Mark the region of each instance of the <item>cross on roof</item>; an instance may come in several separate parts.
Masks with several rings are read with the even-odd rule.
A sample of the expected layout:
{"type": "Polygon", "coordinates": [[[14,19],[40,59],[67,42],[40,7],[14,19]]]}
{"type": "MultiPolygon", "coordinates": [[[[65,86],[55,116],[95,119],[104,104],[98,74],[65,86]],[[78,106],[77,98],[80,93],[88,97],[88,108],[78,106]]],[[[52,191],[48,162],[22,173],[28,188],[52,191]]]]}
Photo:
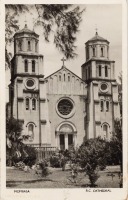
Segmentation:
{"type": "Polygon", "coordinates": [[[64,67],[64,61],[66,61],[66,59],[64,59],[64,56],[61,60],[63,63],[62,67],[64,67]]]}
{"type": "Polygon", "coordinates": [[[26,16],[25,14],[25,21],[24,19],[25,25],[27,23],[26,16]]]}
{"type": "Polygon", "coordinates": [[[95,30],[96,30],[96,34],[98,34],[98,31],[97,24],[95,30]]]}
{"type": "Polygon", "coordinates": [[[25,28],[27,28],[27,24],[26,15],[25,16],[25,21],[24,19],[25,24],[25,28]]]}

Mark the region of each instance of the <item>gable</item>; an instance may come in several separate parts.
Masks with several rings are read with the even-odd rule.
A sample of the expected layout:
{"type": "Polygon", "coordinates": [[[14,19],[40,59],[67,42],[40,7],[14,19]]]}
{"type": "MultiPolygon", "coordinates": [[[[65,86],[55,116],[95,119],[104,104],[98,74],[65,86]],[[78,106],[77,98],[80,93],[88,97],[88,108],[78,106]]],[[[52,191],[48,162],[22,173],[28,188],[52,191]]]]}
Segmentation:
{"type": "Polygon", "coordinates": [[[86,85],[84,81],[79,77],[69,70],[66,68],[64,67],[49,76],[45,78],[46,83],[47,87],[47,94],[57,94],[80,95],[85,95],[86,93],[86,85]]]}

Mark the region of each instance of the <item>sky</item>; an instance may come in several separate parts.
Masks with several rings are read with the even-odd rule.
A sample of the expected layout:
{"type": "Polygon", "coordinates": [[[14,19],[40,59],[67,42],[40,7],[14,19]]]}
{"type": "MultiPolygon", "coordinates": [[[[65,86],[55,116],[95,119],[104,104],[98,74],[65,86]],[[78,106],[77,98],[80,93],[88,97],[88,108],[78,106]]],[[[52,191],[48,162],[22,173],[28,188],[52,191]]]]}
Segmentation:
{"type": "MultiPolygon", "coordinates": [[[[79,30],[80,30],[77,35],[77,40],[75,44],[77,47],[76,52],[78,55],[77,57],[71,60],[65,62],[65,66],[69,69],[76,74],[81,77],[81,66],[85,61],[85,42],[94,36],[97,28],[99,36],[100,36],[106,39],[110,42],[109,46],[110,48],[109,57],[110,55],[110,60],[114,60],[115,62],[115,75],[117,79],[119,77],[118,76],[122,69],[122,9],[121,4],[89,4],[84,5],[82,4],[78,6],[82,7],[80,8],[86,8],[86,9],[82,16],[82,21],[80,25],[79,30]]],[[[44,73],[45,77],[53,73],[57,70],[61,68],[62,64],[61,58],[62,59],[63,58],[63,54],[58,51],[55,46],[52,40],[48,43],[44,41],[43,35],[40,29],[41,28],[34,28],[35,32],[40,35],[39,40],[39,52],[44,55],[44,73]]],[[[20,29],[24,28],[25,20],[26,18],[27,24],[29,29],[33,30],[33,17],[35,17],[34,13],[30,14],[23,14],[20,18],[20,29]]],[[[8,85],[9,81],[9,71],[7,71],[6,74],[6,85],[8,85]]],[[[10,47],[10,48],[13,54],[13,46],[10,47]]]]}

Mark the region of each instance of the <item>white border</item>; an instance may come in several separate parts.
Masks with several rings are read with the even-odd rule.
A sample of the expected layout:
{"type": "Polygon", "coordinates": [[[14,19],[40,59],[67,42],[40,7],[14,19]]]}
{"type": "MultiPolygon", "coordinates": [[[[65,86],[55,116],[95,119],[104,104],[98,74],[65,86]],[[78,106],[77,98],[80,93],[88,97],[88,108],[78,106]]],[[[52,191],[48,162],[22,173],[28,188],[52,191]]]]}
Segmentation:
{"type": "Polygon", "coordinates": [[[128,143],[127,128],[128,117],[127,101],[128,97],[127,92],[127,84],[128,86],[127,77],[127,1],[123,0],[67,0],[69,1],[63,0],[57,0],[53,2],[53,0],[39,0],[9,0],[1,0],[1,18],[0,25],[1,27],[0,36],[1,41],[0,46],[1,65],[0,70],[0,79],[2,84],[0,84],[0,89],[1,93],[0,98],[0,116],[1,148],[1,199],[8,200],[17,199],[15,200],[35,199],[39,200],[40,199],[63,200],[67,200],[74,199],[72,200],[85,199],[91,200],[94,199],[104,199],[123,200],[127,199],[127,147],[128,143]],[[5,27],[5,21],[4,4],[25,4],[54,3],[59,4],[57,3],[66,4],[64,3],[73,4],[122,4],[123,12],[123,24],[122,28],[123,40],[122,54],[123,60],[122,64],[123,72],[123,129],[123,155],[124,163],[123,167],[124,173],[124,183],[123,188],[115,189],[116,188],[111,189],[111,192],[92,192],[94,188],[91,188],[91,192],[87,192],[85,188],[79,189],[30,189],[30,193],[27,194],[23,193],[14,193],[14,189],[6,189],[5,182],[6,184],[5,157],[5,101],[5,70],[5,57],[4,46],[5,46],[4,42],[5,32],[4,33],[5,27]]]}

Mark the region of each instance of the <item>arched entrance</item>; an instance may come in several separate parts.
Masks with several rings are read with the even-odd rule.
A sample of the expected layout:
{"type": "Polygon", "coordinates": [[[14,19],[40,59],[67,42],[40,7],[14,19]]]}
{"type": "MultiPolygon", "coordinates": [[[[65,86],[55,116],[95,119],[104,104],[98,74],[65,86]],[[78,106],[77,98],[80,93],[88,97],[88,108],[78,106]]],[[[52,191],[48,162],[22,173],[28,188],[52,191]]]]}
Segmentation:
{"type": "Polygon", "coordinates": [[[72,123],[68,122],[64,122],[62,123],[57,127],[56,132],[56,139],[57,147],[62,150],[69,149],[73,146],[77,145],[76,144],[76,134],[77,132],[75,127],[72,123]]]}

